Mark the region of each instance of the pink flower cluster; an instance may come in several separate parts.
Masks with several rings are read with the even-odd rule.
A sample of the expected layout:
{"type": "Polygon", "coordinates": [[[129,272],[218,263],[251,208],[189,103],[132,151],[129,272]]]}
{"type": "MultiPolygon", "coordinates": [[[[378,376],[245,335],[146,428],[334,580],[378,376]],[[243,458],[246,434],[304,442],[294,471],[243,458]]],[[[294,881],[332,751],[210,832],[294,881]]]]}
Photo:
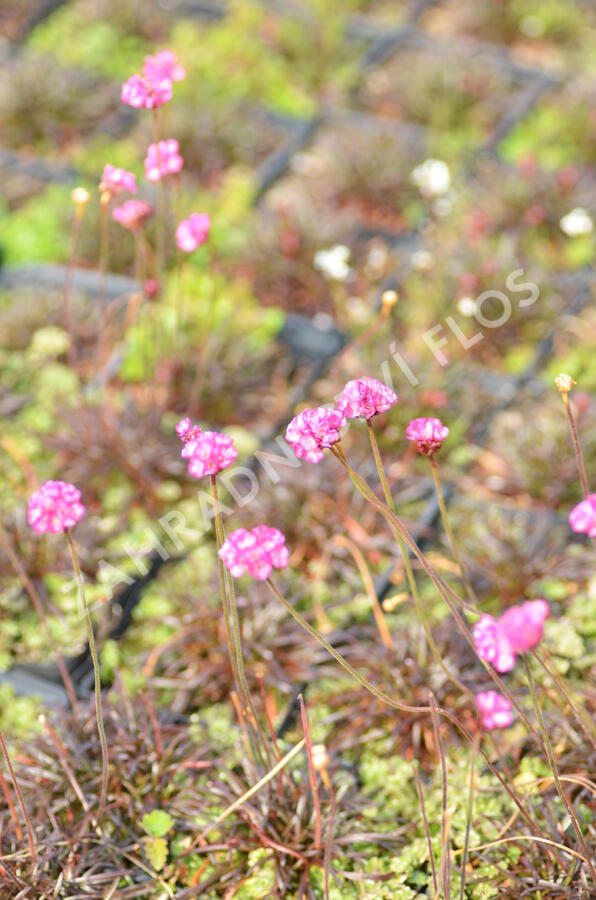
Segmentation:
{"type": "Polygon", "coordinates": [[[31,497],[29,501],[27,516],[29,525],[37,534],[52,533],[61,533],[77,524],[85,515],[85,507],[81,502],[81,492],[75,485],[67,482],[51,480],[44,482],[41,486],[31,497]]]}
{"type": "Polygon", "coordinates": [[[111,197],[115,196],[124,191],[131,193],[137,193],[136,179],[134,174],[122,168],[107,164],[104,169],[99,188],[101,194],[105,194],[111,197]]]}
{"type": "Polygon", "coordinates": [[[235,578],[239,577],[248,572],[254,578],[258,580],[265,580],[269,578],[274,568],[281,569],[287,566],[289,559],[289,555],[284,536],[278,529],[262,525],[258,525],[249,531],[243,528],[233,531],[227,538],[219,551],[219,555],[226,567],[235,578]]]}
{"type": "Polygon", "coordinates": [[[511,607],[497,619],[490,615],[482,615],[474,627],[474,639],[477,652],[480,658],[491,663],[498,672],[508,672],[514,668],[517,656],[531,650],[539,644],[543,635],[544,623],[550,612],[548,604],[544,599],[537,599],[511,607]]]}
{"type": "Polygon", "coordinates": [[[348,382],[344,387],[337,402],[337,409],[348,418],[362,417],[368,419],[391,408],[398,400],[397,394],[390,388],[379,380],[369,377],[363,377],[348,382]]]}
{"type": "Polygon", "coordinates": [[[148,181],[153,182],[159,182],[163,176],[179,173],[183,167],[183,159],[179,152],[179,142],[175,139],[167,139],[149,145],[144,163],[145,167],[145,174],[148,181]]]}
{"type": "Polygon", "coordinates": [[[483,728],[489,731],[506,728],[512,724],[513,720],[512,709],[510,701],[505,697],[492,689],[486,692],[479,692],[475,698],[478,711],[483,728]]]}
{"type": "Polygon", "coordinates": [[[596,538],[596,494],[592,494],[587,496],[585,500],[576,505],[569,515],[569,522],[571,527],[574,532],[588,535],[591,538],[596,538]]]}
{"type": "Polygon", "coordinates": [[[206,242],[210,231],[211,223],[209,215],[205,213],[193,213],[188,219],[180,222],[176,230],[176,239],[179,249],[188,253],[192,252],[206,242]]]}
{"type": "Polygon", "coordinates": [[[182,80],[186,75],[184,68],[180,65],[172,51],[164,50],[155,55],[146,57],[143,65],[142,74],[135,74],[122,84],[121,91],[121,100],[134,108],[156,109],[169,102],[173,94],[173,82],[182,80]]]}
{"type": "Polygon", "coordinates": [[[330,447],[340,439],[339,429],[347,423],[344,413],[336,409],[331,409],[324,407],[306,408],[294,418],[287,427],[285,436],[288,443],[292,444],[294,452],[297,458],[306,460],[311,463],[318,463],[324,458],[323,450],[330,447]]]}
{"type": "Polygon", "coordinates": [[[129,230],[134,231],[138,231],[144,220],[152,214],[153,208],[150,204],[140,200],[129,200],[120,206],[113,209],[112,218],[123,227],[129,230]]]}
{"type": "Polygon", "coordinates": [[[189,476],[199,479],[207,475],[211,476],[215,475],[220,471],[229,467],[238,456],[238,452],[234,445],[232,438],[222,433],[210,431],[203,432],[199,431],[187,440],[183,439],[184,445],[181,456],[189,460],[188,467],[189,476]]]}
{"type": "Polygon", "coordinates": [[[179,421],[175,429],[177,434],[181,441],[185,443],[191,440],[195,440],[201,432],[200,427],[195,425],[193,426],[190,418],[186,417],[179,421]]]}
{"type": "Polygon", "coordinates": [[[441,448],[443,442],[449,434],[449,430],[438,418],[426,417],[422,417],[411,420],[406,429],[406,439],[417,442],[417,449],[419,453],[427,456],[431,456],[441,448]]]}
{"type": "Polygon", "coordinates": [[[183,81],[186,77],[186,71],[179,63],[175,55],[172,51],[166,49],[158,52],[155,56],[149,56],[145,57],[142,71],[144,76],[155,81],[169,80],[173,82],[178,81],[183,81]]]}

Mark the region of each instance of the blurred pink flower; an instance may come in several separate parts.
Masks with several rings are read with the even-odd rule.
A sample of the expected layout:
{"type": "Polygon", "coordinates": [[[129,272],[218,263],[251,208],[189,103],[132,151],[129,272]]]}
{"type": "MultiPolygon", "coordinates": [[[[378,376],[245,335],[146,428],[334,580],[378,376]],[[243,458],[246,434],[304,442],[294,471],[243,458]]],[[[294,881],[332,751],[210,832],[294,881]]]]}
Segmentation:
{"type": "Polygon", "coordinates": [[[134,174],[122,168],[107,164],[104,169],[99,189],[102,194],[108,194],[112,197],[117,195],[124,191],[132,193],[137,193],[136,179],[134,174]]]}
{"type": "Polygon", "coordinates": [[[177,227],[176,232],[176,237],[177,245],[183,252],[192,252],[207,241],[211,225],[209,215],[204,213],[193,213],[187,220],[183,220],[177,227]]]}
{"type": "Polygon", "coordinates": [[[41,486],[31,497],[29,501],[27,514],[28,522],[32,529],[39,534],[48,533],[61,533],[77,524],[84,516],[86,511],[85,507],[81,502],[81,492],[75,485],[67,482],[53,480],[44,482],[41,486]]]}
{"type": "Polygon", "coordinates": [[[569,516],[569,522],[573,532],[585,534],[592,538],[596,538],[596,493],[590,495],[584,500],[575,506],[569,516]]]}
{"type": "Polygon", "coordinates": [[[177,425],[175,430],[180,439],[185,443],[196,438],[202,432],[199,426],[193,426],[190,418],[186,417],[181,420],[177,425]]]}
{"type": "Polygon", "coordinates": [[[369,419],[375,415],[386,411],[397,402],[398,398],[396,393],[390,388],[379,380],[369,377],[363,377],[348,382],[343,388],[337,403],[337,409],[348,418],[362,417],[369,419]]]}
{"type": "Polygon", "coordinates": [[[234,445],[232,438],[222,433],[209,431],[198,433],[185,443],[181,455],[189,460],[188,473],[195,478],[201,478],[207,475],[215,475],[220,471],[230,466],[238,456],[238,452],[234,445]]]}
{"type": "Polygon", "coordinates": [[[134,232],[141,227],[143,221],[152,214],[153,208],[150,204],[140,200],[130,200],[125,202],[122,206],[115,207],[112,212],[112,218],[123,227],[134,232]]]}
{"type": "Polygon", "coordinates": [[[550,614],[548,603],[543,598],[531,601],[526,601],[520,605],[513,606],[506,610],[498,620],[489,615],[483,615],[474,627],[473,633],[477,652],[481,659],[491,663],[498,672],[507,672],[514,668],[517,656],[535,648],[542,640],[545,620],[550,614]]]}
{"type": "Polygon", "coordinates": [[[344,413],[339,410],[322,407],[309,409],[305,409],[292,420],[287,427],[285,436],[288,443],[292,444],[296,457],[303,458],[312,463],[319,463],[324,457],[323,449],[330,447],[340,439],[339,429],[347,423],[344,413]]]}
{"type": "Polygon", "coordinates": [[[508,637],[499,626],[498,622],[492,615],[483,615],[474,627],[473,634],[477,653],[480,658],[492,664],[496,670],[501,673],[510,671],[515,667],[516,656],[508,637]]]}
{"type": "Polygon", "coordinates": [[[441,448],[443,442],[449,434],[449,430],[438,418],[424,417],[411,420],[406,429],[406,438],[411,441],[416,441],[418,452],[427,456],[431,456],[441,448]]]}
{"type": "Polygon", "coordinates": [[[156,78],[148,75],[133,74],[121,87],[121,101],[134,108],[156,109],[171,100],[173,92],[171,78],[156,78]]]}
{"type": "Polygon", "coordinates": [[[166,79],[172,81],[180,81],[186,79],[186,71],[179,63],[174,53],[168,49],[157,52],[154,56],[147,56],[144,61],[142,71],[145,76],[155,81],[160,81],[166,79]]]}
{"type": "Polygon", "coordinates": [[[183,166],[183,159],[179,153],[179,144],[177,140],[173,139],[167,139],[149,145],[145,160],[145,174],[148,181],[157,182],[164,176],[171,174],[176,174],[180,172],[183,166]]]}
{"type": "Polygon", "coordinates": [[[289,555],[284,536],[278,529],[262,525],[258,525],[249,531],[243,528],[234,531],[228,536],[218,554],[226,567],[234,577],[239,577],[248,572],[254,579],[265,580],[270,577],[273,568],[281,569],[287,566],[289,559],[289,555]]]}
{"type": "Polygon", "coordinates": [[[493,690],[485,692],[481,692],[477,694],[475,699],[482,726],[487,731],[506,728],[512,724],[513,720],[512,710],[510,701],[504,696],[493,690]]]}

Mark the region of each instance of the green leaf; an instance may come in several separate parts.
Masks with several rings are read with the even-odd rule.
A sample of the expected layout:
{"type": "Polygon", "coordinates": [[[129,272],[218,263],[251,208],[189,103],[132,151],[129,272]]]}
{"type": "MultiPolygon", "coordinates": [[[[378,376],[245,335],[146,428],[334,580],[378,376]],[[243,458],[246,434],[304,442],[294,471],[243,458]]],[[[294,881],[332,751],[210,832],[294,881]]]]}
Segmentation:
{"type": "Polygon", "coordinates": [[[159,838],[166,834],[173,826],[174,822],[172,818],[167,812],[160,810],[155,810],[144,815],[142,821],[142,828],[152,837],[159,838]]]}
{"type": "Polygon", "coordinates": [[[168,852],[168,844],[164,837],[158,837],[154,838],[145,838],[145,853],[150,863],[157,872],[161,871],[166,863],[168,852]]]}

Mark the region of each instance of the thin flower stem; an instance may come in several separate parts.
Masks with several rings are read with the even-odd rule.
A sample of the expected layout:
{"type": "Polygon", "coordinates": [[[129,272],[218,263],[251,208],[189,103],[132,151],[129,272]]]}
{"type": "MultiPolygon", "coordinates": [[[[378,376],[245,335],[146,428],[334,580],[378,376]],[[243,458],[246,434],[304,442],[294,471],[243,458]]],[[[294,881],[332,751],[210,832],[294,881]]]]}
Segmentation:
{"type": "Polygon", "coordinates": [[[91,616],[86,601],[83,578],[75,545],[70,530],[66,529],[65,534],[77,585],[80,608],[84,615],[90,652],[93,664],[96,713],[97,726],[101,749],[102,763],[102,774],[100,800],[97,817],[97,826],[100,826],[107,800],[109,769],[109,757],[107,740],[105,732],[102,711],[102,704],[100,670],[91,616]]]}
{"type": "Polygon", "coordinates": [[[22,840],[22,832],[13,801],[10,792],[9,788],[1,768],[0,769],[0,786],[4,794],[15,828],[16,837],[19,842],[22,840]]]}
{"type": "Polygon", "coordinates": [[[450,873],[451,869],[449,847],[449,814],[447,804],[448,797],[447,793],[448,787],[446,763],[440,731],[440,724],[434,695],[430,693],[429,698],[436,749],[441,763],[442,783],[442,806],[441,829],[441,843],[442,851],[440,869],[441,881],[445,900],[450,900],[450,873]]]}
{"type": "Polygon", "coordinates": [[[453,555],[458,566],[469,599],[472,603],[477,604],[477,599],[474,591],[470,583],[464,566],[460,556],[456,541],[450,526],[439,477],[437,464],[434,456],[430,456],[429,460],[436,491],[441,516],[451,549],[453,555]]]}
{"type": "Polygon", "coordinates": [[[333,543],[337,546],[343,546],[350,552],[360,573],[366,593],[370,601],[373,613],[379,634],[384,645],[389,650],[393,650],[393,641],[375,589],[373,580],[364,557],[362,553],[355,543],[343,535],[339,534],[334,536],[333,543]]]}
{"type": "Polygon", "coordinates": [[[0,745],[10,776],[25,821],[28,838],[31,860],[34,865],[36,856],[35,851],[35,846],[33,832],[30,819],[25,805],[23,796],[11,763],[7,748],[1,730],[0,733],[0,745]]]}
{"type": "Polygon", "coordinates": [[[580,482],[585,499],[589,494],[589,489],[581,447],[569,398],[568,393],[562,393],[561,395],[565,408],[570,427],[573,444],[578,467],[580,482]]]}
{"type": "Polygon", "coordinates": [[[565,680],[556,670],[554,662],[548,651],[544,650],[540,653],[536,649],[533,654],[541,666],[552,680],[561,698],[570,708],[573,712],[583,732],[596,750],[596,725],[586,710],[581,705],[576,703],[567,687],[565,680]]]}
{"type": "Polygon", "coordinates": [[[482,733],[478,732],[475,736],[473,741],[470,759],[470,770],[468,795],[467,816],[461,869],[460,892],[460,900],[464,900],[465,890],[466,870],[470,835],[473,817],[475,781],[475,762],[482,733]]]}
{"type": "Polygon", "coordinates": [[[415,761],[411,763],[416,783],[427,843],[429,854],[429,859],[433,882],[433,897],[438,897],[438,886],[437,875],[432,842],[424,798],[422,785],[415,761]]]}
{"type": "Polygon", "coordinates": [[[560,799],[570,816],[576,836],[589,867],[592,878],[596,887],[596,870],[592,861],[576,814],[572,804],[564,789],[560,779],[557,765],[547,729],[544,720],[543,714],[537,694],[536,686],[527,655],[523,654],[523,661],[532,701],[538,720],[544,748],[552,773],[556,789],[560,799]]]}
{"type": "Polygon", "coordinates": [[[100,239],[99,262],[99,277],[100,281],[99,296],[100,311],[99,316],[99,331],[97,347],[98,359],[98,368],[100,371],[104,361],[104,342],[106,338],[107,326],[107,318],[106,283],[109,253],[109,225],[108,214],[110,195],[104,192],[100,199],[100,239]]]}
{"type": "Polygon", "coordinates": [[[302,724],[305,738],[305,743],[309,769],[309,776],[313,795],[313,799],[315,818],[315,850],[319,851],[321,847],[321,822],[320,805],[318,788],[316,774],[313,762],[312,751],[312,744],[311,740],[307,714],[304,701],[302,694],[299,694],[298,698],[300,706],[302,724]]]}
{"type": "Polygon", "coordinates": [[[85,205],[76,205],[71,238],[71,244],[65,276],[63,299],[64,325],[65,330],[69,338],[69,343],[67,353],[68,366],[72,367],[74,360],[74,345],[73,336],[72,313],[70,302],[70,293],[72,278],[72,272],[76,257],[85,205]]]}
{"type": "MultiPolygon", "coordinates": [[[[431,632],[422,601],[419,594],[408,551],[401,535],[397,529],[392,527],[398,542],[406,571],[408,582],[415,604],[418,616],[433,657],[448,679],[469,698],[473,699],[473,695],[454,674],[450,672],[443,660],[431,632]]],[[[374,430],[371,421],[367,420],[368,433],[378,473],[383,489],[388,509],[395,514],[395,507],[386,476],[374,430]]],[[[420,668],[424,668],[426,664],[425,651],[424,642],[419,647],[418,663],[420,668]]]]}

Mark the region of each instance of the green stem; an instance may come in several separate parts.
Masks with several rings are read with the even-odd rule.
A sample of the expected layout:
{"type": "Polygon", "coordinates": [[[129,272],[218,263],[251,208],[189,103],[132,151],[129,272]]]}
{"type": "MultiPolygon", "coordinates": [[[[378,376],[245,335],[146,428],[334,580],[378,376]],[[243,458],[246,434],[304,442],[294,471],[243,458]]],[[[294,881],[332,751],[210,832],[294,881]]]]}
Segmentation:
{"type": "Polygon", "coordinates": [[[94,672],[94,684],[97,726],[101,749],[102,763],[102,775],[100,801],[96,825],[100,826],[107,800],[109,769],[109,759],[108,746],[103,722],[101,689],[100,670],[92,622],[85,595],[83,578],[74,542],[70,530],[66,529],[65,534],[71,558],[76,581],[80,606],[84,615],[90,652],[91,654],[94,672]]]}
{"type": "Polygon", "coordinates": [[[469,599],[472,603],[477,604],[477,599],[470,583],[458,550],[457,543],[450,526],[445,505],[436,462],[433,455],[429,459],[439,505],[441,516],[451,549],[453,555],[457,564],[469,599]]]}

